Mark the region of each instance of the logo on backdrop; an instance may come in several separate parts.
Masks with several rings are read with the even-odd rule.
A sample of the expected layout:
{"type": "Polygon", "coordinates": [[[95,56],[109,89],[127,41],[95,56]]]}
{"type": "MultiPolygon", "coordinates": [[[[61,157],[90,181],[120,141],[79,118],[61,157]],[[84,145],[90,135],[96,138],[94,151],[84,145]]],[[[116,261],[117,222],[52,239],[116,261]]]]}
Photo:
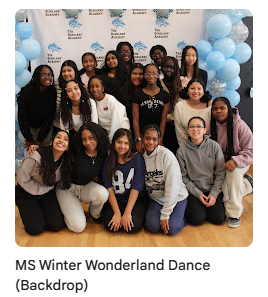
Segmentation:
{"type": "Polygon", "coordinates": [[[134,45],[134,48],[138,50],[138,51],[143,50],[145,50],[147,47],[145,44],[140,41],[138,43],[137,41],[134,45]]]}
{"type": "Polygon", "coordinates": [[[120,27],[124,27],[126,25],[121,19],[117,18],[113,20],[112,23],[116,28],[120,27]]]}
{"type": "Polygon", "coordinates": [[[52,52],[54,53],[55,51],[58,52],[62,49],[54,42],[50,44],[49,43],[48,49],[52,52]]]}
{"type": "MultiPolygon", "coordinates": [[[[142,64],[146,62],[148,57],[148,55],[143,55],[136,52],[134,54],[135,62],[138,63],[142,63],[142,64]]],[[[147,46],[143,43],[140,41],[135,43],[134,44],[134,49],[138,51],[138,52],[143,51],[145,51],[147,48],[147,46]]]]}
{"type": "Polygon", "coordinates": [[[186,45],[187,47],[187,43],[183,41],[182,41],[178,43],[177,46],[178,51],[176,51],[176,58],[179,62],[181,60],[182,52],[182,51],[185,47],[186,45]]]}
{"type": "Polygon", "coordinates": [[[98,43],[98,41],[96,42],[91,44],[91,50],[92,48],[95,52],[100,51],[101,51],[105,48],[103,46],[98,43]]]}
{"type": "Polygon", "coordinates": [[[165,20],[166,19],[160,18],[156,20],[156,25],[160,27],[160,28],[165,27],[166,27],[170,24],[165,20]]]}
{"type": "Polygon", "coordinates": [[[69,26],[74,29],[77,28],[79,28],[83,25],[76,20],[78,19],[72,19],[71,21],[70,19],[69,26]]]}

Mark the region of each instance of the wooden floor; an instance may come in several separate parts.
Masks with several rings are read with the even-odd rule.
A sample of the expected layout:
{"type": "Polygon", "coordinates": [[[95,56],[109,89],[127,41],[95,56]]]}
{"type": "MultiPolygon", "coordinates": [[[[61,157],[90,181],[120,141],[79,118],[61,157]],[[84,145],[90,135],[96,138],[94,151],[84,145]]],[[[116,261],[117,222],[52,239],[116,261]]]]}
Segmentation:
{"type": "MultiPolygon", "coordinates": [[[[58,233],[46,232],[37,236],[30,236],[25,232],[17,207],[15,210],[15,239],[17,244],[22,247],[245,247],[250,245],[253,240],[253,194],[248,194],[243,200],[244,210],[241,219],[241,224],[239,228],[229,228],[226,221],[222,226],[217,226],[210,223],[204,223],[203,225],[196,227],[188,225],[176,235],[172,236],[167,236],[161,233],[157,234],[151,234],[143,229],[138,234],[127,234],[124,232],[111,233],[106,231],[102,225],[94,224],[91,216],[87,217],[88,221],[86,229],[81,234],[75,234],[66,228],[58,233]]],[[[253,165],[248,172],[253,176],[253,165]]],[[[84,204],[84,210],[88,207],[84,204]]]]}

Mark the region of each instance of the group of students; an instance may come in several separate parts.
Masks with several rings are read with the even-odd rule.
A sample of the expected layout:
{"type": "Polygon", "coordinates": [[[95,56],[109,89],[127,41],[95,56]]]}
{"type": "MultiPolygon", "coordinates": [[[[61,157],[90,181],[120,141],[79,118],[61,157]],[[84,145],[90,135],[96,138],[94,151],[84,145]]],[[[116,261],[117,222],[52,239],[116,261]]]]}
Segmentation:
{"type": "Polygon", "coordinates": [[[82,57],[83,68],[79,72],[75,63],[69,59],[62,64],[59,77],[55,83],[52,69],[47,65],[41,65],[34,70],[32,81],[18,94],[18,119],[21,131],[25,139],[25,147],[28,153],[16,175],[16,202],[26,231],[30,234],[39,234],[45,230],[58,231],[67,226],[72,232],[82,232],[86,226],[86,216],[80,201],[89,204],[89,212],[94,222],[103,224],[105,229],[111,231],[125,230],[129,233],[137,233],[143,226],[151,233],[163,232],[170,235],[176,234],[188,224],[199,225],[206,220],[216,224],[222,224],[228,215],[228,227],[238,227],[243,209],[242,200],[243,196],[253,191],[253,179],[246,173],[253,162],[253,139],[251,130],[241,118],[236,108],[232,108],[227,98],[221,97],[211,100],[211,95],[206,91],[207,73],[198,68],[198,52],[194,46],[186,46],[182,53],[181,70],[175,57],[168,56],[164,47],[160,45],[153,46],[149,53],[154,62],[145,66],[134,62],[133,47],[127,42],[120,42],[115,51],[110,51],[106,54],[104,66],[98,70],[95,55],[87,52],[82,57]]]}

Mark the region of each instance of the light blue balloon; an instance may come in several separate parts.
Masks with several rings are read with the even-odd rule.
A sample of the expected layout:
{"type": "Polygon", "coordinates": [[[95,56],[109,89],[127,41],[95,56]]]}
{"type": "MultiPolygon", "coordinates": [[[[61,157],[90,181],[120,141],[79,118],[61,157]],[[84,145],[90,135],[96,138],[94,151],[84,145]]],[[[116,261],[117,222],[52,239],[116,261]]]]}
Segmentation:
{"type": "Polygon", "coordinates": [[[240,64],[247,62],[250,58],[252,53],[252,51],[250,47],[247,43],[243,42],[239,42],[235,44],[235,51],[233,56],[231,57],[234,59],[240,64]]]}
{"type": "Polygon", "coordinates": [[[215,51],[218,51],[222,53],[225,57],[225,58],[229,58],[234,54],[235,50],[235,44],[233,40],[227,37],[226,37],[216,40],[213,47],[215,51]]]}
{"type": "Polygon", "coordinates": [[[240,100],[240,96],[238,92],[234,90],[227,90],[222,96],[227,98],[230,102],[231,106],[234,107],[239,104],[240,100]]]}
{"type": "Polygon", "coordinates": [[[239,9],[229,9],[226,14],[230,19],[233,25],[239,23],[242,19],[242,11],[239,9]]]}
{"type": "Polygon", "coordinates": [[[209,81],[215,77],[216,73],[216,71],[212,69],[208,69],[206,62],[203,60],[199,60],[198,65],[199,68],[207,72],[208,77],[207,80],[209,81]]]}
{"type": "Polygon", "coordinates": [[[15,53],[15,75],[20,75],[18,74],[22,73],[25,68],[27,64],[25,56],[20,52],[16,50],[15,53]]]}
{"type": "Polygon", "coordinates": [[[206,59],[207,67],[209,69],[218,70],[222,68],[225,64],[225,59],[224,55],[220,52],[216,51],[212,51],[214,52],[209,53],[206,59]]]}
{"type": "Polygon", "coordinates": [[[41,51],[41,47],[39,43],[39,42],[34,39],[26,39],[22,41],[19,48],[17,49],[22,53],[23,53],[25,57],[28,61],[36,59],[40,55],[41,51]]]}
{"type": "Polygon", "coordinates": [[[228,81],[226,81],[227,85],[227,89],[232,90],[236,90],[240,87],[241,83],[241,80],[239,76],[238,76],[232,80],[228,81]]]}
{"type": "Polygon", "coordinates": [[[31,24],[27,22],[21,22],[17,23],[15,27],[15,31],[18,33],[21,40],[30,38],[32,36],[33,32],[33,28],[31,24]]]}
{"type": "Polygon", "coordinates": [[[217,39],[220,38],[226,37],[231,31],[232,27],[232,23],[230,19],[227,15],[223,14],[216,14],[209,19],[207,25],[207,30],[210,36],[211,36],[217,39]]]}
{"type": "Polygon", "coordinates": [[[21,88],[27,85],[30,81],[32,77],[32,75],[29,71],[25,69],[20,75],[16,76],[15,77],[15,83],[21,88]]]}
{"type": "Polygon", "coordinates": [[[15,131],[19,131],[20,129],[18,121],[15,120],[15,131]]]}
{"type": "Polygon", "coordinates": [[[198,55],[200,58],[205,60],[208,54],[213,51],[212,45],[207,41],[205,40],[201,40],[197,42],[195,46],[198,52],[198,55]]]}
{"type": "Polygon", "coordinates": [[[250,14],[250,10],[245,9],[241,9],[242,17],[242,18],[246,17],[250,14]]]}
{"type": "Polygon", "coordinates": [[[225,60],[225,65],[219,70],[218,70],[216,75],[226,81],[229,81],[235,78],[239,75],[240,71],[240,67],[239,63],[235,60],[231,58],[229,58],[225,60]]]}

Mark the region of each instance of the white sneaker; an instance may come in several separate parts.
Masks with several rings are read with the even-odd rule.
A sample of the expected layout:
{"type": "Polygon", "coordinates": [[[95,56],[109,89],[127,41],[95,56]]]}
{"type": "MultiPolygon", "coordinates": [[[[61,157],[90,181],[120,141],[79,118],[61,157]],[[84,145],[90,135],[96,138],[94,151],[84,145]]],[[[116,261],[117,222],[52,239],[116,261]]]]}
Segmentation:
{"type": "Polygon", "coordinates": [[[228,227],[235,228],[239,227],[240,225],[240,218],[229,218],[228,221],[228,227]]]}

